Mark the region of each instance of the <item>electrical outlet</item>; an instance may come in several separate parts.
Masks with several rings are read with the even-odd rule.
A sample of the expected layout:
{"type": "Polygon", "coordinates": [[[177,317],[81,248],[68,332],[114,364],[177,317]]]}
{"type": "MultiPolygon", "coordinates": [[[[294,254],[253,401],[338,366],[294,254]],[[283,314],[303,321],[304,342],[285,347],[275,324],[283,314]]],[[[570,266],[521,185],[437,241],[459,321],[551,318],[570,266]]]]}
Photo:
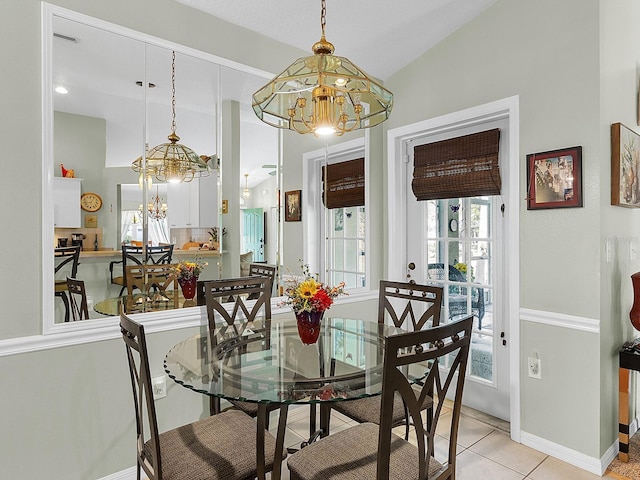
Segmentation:
{"type": "Polygon", "coordinates": [[[158,377],[152,378],[153,396],[154,400],[166,397],[167,392],[166,389],[166,377],[167,376],[163,375],[158,377]]]}
{"type": "Polygon", "coordinates": [[[534,357],[528,357],[528,375],[530,378],[541,379],[541,359],[534,357]]]}

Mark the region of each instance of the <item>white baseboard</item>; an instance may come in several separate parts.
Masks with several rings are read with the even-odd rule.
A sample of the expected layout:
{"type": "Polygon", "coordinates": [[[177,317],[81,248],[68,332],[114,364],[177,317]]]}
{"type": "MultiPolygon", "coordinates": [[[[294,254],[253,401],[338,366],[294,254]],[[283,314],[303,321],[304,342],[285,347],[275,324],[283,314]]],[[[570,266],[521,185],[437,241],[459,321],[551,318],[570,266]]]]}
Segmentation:
{"type": "MultiPolygon", "coordinates": [[[[125,470],[120,471],[97,480],[136,480],[136,467],[132,467],[125,470]]],[[[142,474],[144,475],[140,478],[147,479],[146,475],[142,474]]]]}
{"type": "Polygon", "coordinates": [[[592,457],[526,432],[521,432],[521,443],[527,446],[582,469],[599,476],[602,476],[608,466],[618,453],[618,445],[617,441],[609,448],[601,458],[592,457]]]}

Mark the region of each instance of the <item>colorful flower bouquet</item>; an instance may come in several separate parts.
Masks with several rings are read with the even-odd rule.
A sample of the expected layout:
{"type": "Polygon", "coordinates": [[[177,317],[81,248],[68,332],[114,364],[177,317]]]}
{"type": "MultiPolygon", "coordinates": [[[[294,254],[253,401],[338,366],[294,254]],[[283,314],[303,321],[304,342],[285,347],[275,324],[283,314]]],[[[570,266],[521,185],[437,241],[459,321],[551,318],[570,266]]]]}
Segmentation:
{"type": "Polygon", "coordinates": [[[292,277],[286,282],[287,286],[284,292],[286,297],[284,303],[292,306],[293,311],[297,314],[303,312],[323,312],[331,306],[338,295],[345,294],[344,289],[345,283],[341,282],[335,287],[328,286],[318,281],[318,274],[312,275],[307,264],[301,266],[303,273],[303,277],[292,277]]]}
{"type": "Polygon", "coordinates": [[[208,265],[206,262],[202,263],[196,258],[194,261],[180,261],[174,268],[175,273],[178,281],[187,281],[193,279],[197,280],[204,267],[208,265]]]}
{"type": "Polygon", "coordinates": [[[338,295],[345,294],[344,289],[345,283],[341,282],[335,287],[328,286],[318,280],[318,274],[311,275],[308,265],[302,264],[303,277],[292,277],[284,282],[288,285],[284,292],[286,298],[283,303],[291,306],[296,316],[299,334],[303,344],[312,344],[317,341],[320,331],[320,322],[325,311],[331,306],[338,295]]]}

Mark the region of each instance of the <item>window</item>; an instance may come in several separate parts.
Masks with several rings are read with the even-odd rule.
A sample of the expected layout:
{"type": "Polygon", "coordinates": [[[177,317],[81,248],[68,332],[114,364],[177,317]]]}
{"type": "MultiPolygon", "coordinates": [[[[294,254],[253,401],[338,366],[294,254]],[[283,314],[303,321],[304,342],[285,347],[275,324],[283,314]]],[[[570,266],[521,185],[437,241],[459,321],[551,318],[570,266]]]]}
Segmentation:
{"type": "Polygon", "coordinates": [[[312,210],[303,215],[309,246],[305,256],[313,270],[324,273],[322,279],[333,285],[344,280],[348,291],[370,288],[367,248],[369,231],[367,201],[368,190],[366,181],[368,164],[365,153],[365,140],[361,138],[321,150],[305,154],[304,159],[307,166],[305,177],[309,201],[304,203],[312,210]]]}

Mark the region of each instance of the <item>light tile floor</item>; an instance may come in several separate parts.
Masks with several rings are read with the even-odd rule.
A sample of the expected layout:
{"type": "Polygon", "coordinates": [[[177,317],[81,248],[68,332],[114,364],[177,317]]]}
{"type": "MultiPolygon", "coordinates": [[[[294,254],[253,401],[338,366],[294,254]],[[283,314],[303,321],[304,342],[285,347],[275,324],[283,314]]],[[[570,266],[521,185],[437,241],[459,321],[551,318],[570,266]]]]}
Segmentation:
{"type": "MultiPolygon", "coordinates": [[[[457,454],[457,480],[592,480],[600,477],[525,446],[512,441],[507,433],[508,426],[499,420],[487,418],[478,412],[465,409],[460,420],[457,454]]],[[[285,447],[298,447],[309,435],[309,410],[307,406],[293,406],[289,409],[285,439],[285,447]]],[[[446,419],[450,413],[443,413],[437,431],[436,458],[441,460],[439,453],[447,450],[446,435],[447,430],[446,419]]],[[[356,423],[334,410],[331,415],[331,432],[335,433],[356,423]]],[[[277,428],[277,412],[273,412],[270,421],[271,433],[275,436],[277,428]]],[[[289,475],[285,460],[283,464],[282,480],[289,480],[289,475]]],[[[397,427],[395,431],[399,436],[404,436],[404,427],[397,427]]],[[[412,427],[410,441],[415,442],[415,433],[412,427]]]]}

